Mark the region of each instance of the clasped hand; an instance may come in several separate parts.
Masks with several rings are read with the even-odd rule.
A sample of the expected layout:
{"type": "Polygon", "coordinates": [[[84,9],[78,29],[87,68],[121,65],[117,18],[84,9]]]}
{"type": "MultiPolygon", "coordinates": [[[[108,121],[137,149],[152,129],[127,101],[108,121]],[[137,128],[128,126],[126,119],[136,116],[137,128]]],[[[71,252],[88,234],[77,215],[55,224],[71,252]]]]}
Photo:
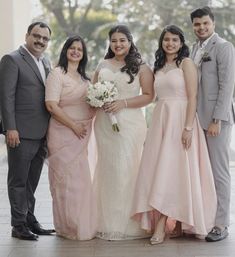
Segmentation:
{"type": "Polygon", "coordinates": [[[104,111],[108,113],[114,113],[114,114],[118,112],[122,109],[125,108],[125,104],[124,100],[118,100],[114,101],[110,103],[105,103],[103,107],[104,111]]]}
{"type": "Polygon", "coordinates": [[[82,123],[80,124],[76,124],[73,128],[74,133],[76,134],[79,139],[83,139],[87,134],[87,132],[86,125],[82,123]]]}

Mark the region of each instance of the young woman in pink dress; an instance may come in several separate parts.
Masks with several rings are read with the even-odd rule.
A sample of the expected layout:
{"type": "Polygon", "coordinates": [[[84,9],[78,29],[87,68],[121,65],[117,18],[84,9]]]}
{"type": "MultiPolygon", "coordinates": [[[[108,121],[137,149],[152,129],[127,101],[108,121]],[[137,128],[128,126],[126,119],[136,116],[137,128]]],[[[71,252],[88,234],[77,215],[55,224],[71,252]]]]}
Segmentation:
{"type": "Polygon", "coordinates": [[[155,108],[153,112],[152,121],[148,131],[136,186],[133,208],[134,218],[140,222],[143,229],[154,232],[150,242],[152,244],[158,244],[164,242],[166,227],[166,223],[168,218],[172,219],[176,221],[176,225],[171,234],[172,237],[181,236],[183,232],[201,235],[206,235],[214,225],[215,214],[216,210],[216,196],[212,172],[211,168],[204,134],[201,128],[196,114],[197,82],[197,72],[192,60],[188,58],[189,50],[185,42],[183,32],[177,26],[171,25],[165,28],[162,33],[159,40],[159,47],[155,54],[155,62],[154,66],[155,80],[154,84],[157,100],[155,108]]]}
{"type": "Polygon", "coordinates": [[[95,113],[86,102],[86,95],[89,78],[88,80],[85,70],[87,62],[87,53],[85,44],[83,40],[80,36],[74,36],[67,39],[62,49],[57,67],[51,71],[46,82],[46,106],[51,115],[48,132],[49,166],[49,176],[50,186],[53,202],[53,212],[55,229],[57,234],[70,239],[85,240],[93,238],[96,232],[96,210],[87,153],[88,143],[91,131],[92,119],[95,113]]]}

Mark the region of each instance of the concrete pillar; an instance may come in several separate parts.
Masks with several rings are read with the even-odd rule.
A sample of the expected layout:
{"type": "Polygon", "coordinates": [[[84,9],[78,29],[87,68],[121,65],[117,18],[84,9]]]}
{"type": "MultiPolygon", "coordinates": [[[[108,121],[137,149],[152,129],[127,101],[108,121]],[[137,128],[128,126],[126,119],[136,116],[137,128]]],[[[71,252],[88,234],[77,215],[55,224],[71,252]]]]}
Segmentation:
{"type": "Polygon", "coordinates": [[[31,21],[30,13],[31,11],[31,0],[0,0],[0,58],[5,54],[10,52],[16,49],[25,42],[25,36],[27,28],[31,21]]]}

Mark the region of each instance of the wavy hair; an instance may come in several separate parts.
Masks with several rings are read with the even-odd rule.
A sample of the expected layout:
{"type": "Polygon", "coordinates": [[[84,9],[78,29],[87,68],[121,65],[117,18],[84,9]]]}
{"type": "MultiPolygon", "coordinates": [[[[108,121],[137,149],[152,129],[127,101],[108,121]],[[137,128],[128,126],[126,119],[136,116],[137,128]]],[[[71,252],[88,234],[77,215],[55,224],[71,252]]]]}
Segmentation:
{"type": "MultiPolygon", "coordinates": [[[[133,42],[133,38],[127,26],[123,25],[117,25],[113,27],[112,27],[109,32],[109,38],[110,42],[111,40],[112,35],[116,32],[124,34],[127,38],[127,39],[130,43],[130,48],[128,53],[125,57],[124,59],[125,63],[125,66],[121,68],[121,72],[126,72],[130,77],[130,81],[128,82],[129,84],[133,82],[134,78],[134,76],[136,76],[139,71],[140,67],[143,63],[141,56],[137,48],[133,42]]],[[[115,55],[114,53],[109,46],[107,53],[105,55],[104,59],[110,59],[114,57],[115,55]]]]}
{"type": "Polygon", "coordinates": [[[60,54],[59,60],[57,66],[57,67],[61,67],[64,71],[66,74],[68,70],[68,65],[67,52],[70,46],[76,41],[81,42],[83,50],[83,57],[80,61],[78,66],[77,71],[81,76],[84,80],[90,80],[86,73],[86,66],[88,61],[87,50],[84,40],[78,35],[76,35],[68,38],[64,44],[62,50],[60,54]]]}
{"type": "Polygon", "coordinates": [[[159,41],[158,48],[155,53],[154,72],[154,73],[159,70],[165,65],[166,61],[166,56],[165,52],[162,47],[162,43],[166,32],[169,32],[175,35],[178,35],[182,44],[182,46],[179,50],[175,59],[174,59],[178,68],[180,64],[184,58],[189,56],[189,47],[185,44],[185,40],[183,31],[178,27],[174,25],[167,25],[163,30],[160,36],[159,41]]]}

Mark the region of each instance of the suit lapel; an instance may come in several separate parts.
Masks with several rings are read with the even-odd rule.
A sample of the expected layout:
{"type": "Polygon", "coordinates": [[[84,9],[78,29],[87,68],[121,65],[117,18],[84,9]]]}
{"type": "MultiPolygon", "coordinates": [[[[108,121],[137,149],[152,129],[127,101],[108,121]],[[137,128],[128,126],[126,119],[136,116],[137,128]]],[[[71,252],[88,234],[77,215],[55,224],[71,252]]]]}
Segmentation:
{"type": "MultiPolygon", "coordinates": [[[[198,49],[198,39],[193,45],[191,54],[190,55],[191,59],[194,61],[196,54],[196,53],[198,49]]],[[[198,71],[198,82],[200,86],[201,78],[201,71],[202,73],[201,69],[201,65],[200,63],[197,67],[198,71]]]]}
{"type": "Polygon", "coordinates": [[[43,58],[42,61],[43,65],[45,70],[46,76],[47,77],[51,69],[49,61],[45,58],[43,58]]]}
{"type": "MultiPolygon", "coordinates": [[[[209,41],[205,47],[204,51],[204,55],[206,52],[209,56],[210,54],[210,52],[214,47],[218,38],[218,34],[216,32],[215,34],[209,41]]],[[[198,73],[199,77],[198,75],[199,84],[201,84],[202,70],[203,60],[201,60],[199,65],[198,67],[198,71],[199,71],[198,73]]],[[[196,48],[197,43],[196,42],[193,46],[192,54],[191,55],[192,59],[194,58],[196,53],[197,47],[196,48]]]]}
{"type": "Polygon", "coordinates": [[[35,62],[28,52],[22,47],[20,47],[20,52],[24,59],[29,65],[30,67],[36,75],[41,83],[44,85],[44,83],[39,70],[35,62]]]}
{"type": "Polygon", "coordinates": [[[218,40],[218,35],[216,32],[215,34],[209,41],[205,48],[205,51],[204,52],[209,54],[211,50],[212,50],[215,45],[217,40],[218,40]]]}
{"type": "MultiPolygon", "coordinates": [[[[202,55],[206,55],[205,54],[210,56],[210,51],[213,49],[218,38],[218,34],[216,32],[215,34],[209,41],[205,47],[204,52],[205,53],[202,55]]],[[[198,68],[200,69],[199,74],[199,83],[201,82],[202,72],[203,60],[202,61],[201,59],[200,64],[198,68]]],[[[203,59],[203,57],[201,58],[203,59]]]]}

